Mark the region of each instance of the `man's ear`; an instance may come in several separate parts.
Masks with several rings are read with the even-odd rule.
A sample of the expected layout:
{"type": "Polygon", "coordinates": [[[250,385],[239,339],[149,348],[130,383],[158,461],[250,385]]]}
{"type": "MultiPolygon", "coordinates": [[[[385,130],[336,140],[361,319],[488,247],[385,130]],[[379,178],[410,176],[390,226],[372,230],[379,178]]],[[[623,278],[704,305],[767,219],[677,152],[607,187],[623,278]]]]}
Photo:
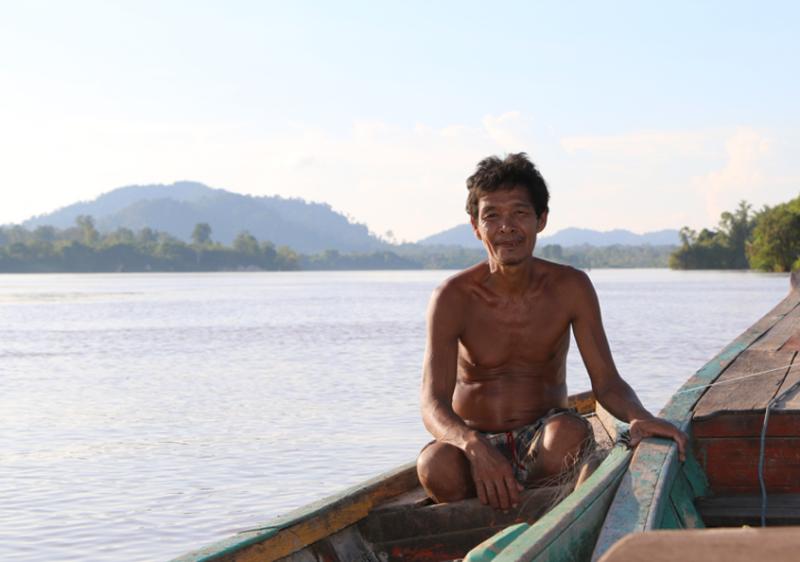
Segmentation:
{"type": "Polygon", "coordinates": [[[477,220],[475,217],[470,217],[470,222],[474,233],[477,239],[482,241],[482,238],[478,227],[477,220]]]}
{"type": "Polygon", "coordinates": [[[544,211],[538,218],[538,222],[537,233],[539,233],[543,231],[547,224],[548,215],[548,211],[544,211]]]}

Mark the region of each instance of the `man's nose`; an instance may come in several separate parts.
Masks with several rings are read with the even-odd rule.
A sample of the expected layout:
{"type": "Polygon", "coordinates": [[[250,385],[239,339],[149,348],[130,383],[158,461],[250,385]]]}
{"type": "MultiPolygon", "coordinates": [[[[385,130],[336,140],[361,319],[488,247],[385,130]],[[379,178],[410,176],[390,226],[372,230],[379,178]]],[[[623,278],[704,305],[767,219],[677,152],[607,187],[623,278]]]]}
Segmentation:
{"type": "Polygon", "coordinates": [[[511,232],[515,231],[517,227],[515,222],[512,217],[508,216],[502,218],[500,225],[500,230],[503,231],[511,232]]]}

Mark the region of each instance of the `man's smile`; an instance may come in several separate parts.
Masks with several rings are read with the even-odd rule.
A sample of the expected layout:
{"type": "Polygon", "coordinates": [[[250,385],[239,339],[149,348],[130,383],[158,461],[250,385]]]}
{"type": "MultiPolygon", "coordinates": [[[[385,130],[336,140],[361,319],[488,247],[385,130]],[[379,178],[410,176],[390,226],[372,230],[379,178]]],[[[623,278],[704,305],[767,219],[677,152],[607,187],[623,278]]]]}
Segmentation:
{"type": "Polygon", "coordinates": [[[519,237],[519,238],[503,240],[499,240],[495,242],[495,246],[499,247],[508,248],[514,248],[520,246],[523,242],[523,238],[519,237]]]}

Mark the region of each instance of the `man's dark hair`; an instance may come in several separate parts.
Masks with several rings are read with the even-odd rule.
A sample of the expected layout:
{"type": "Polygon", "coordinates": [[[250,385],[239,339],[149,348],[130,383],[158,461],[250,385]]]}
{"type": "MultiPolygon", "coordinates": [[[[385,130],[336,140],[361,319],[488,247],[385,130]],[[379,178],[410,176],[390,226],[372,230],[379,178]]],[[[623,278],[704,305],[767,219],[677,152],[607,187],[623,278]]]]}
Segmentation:
{"type": "Polygon", "coordinates": [[[480,161],[474,174],[467,179],[468,196],[466,205],[466,209],[472,218],[477,218],[478,212],[478,201],[481,195],[505,189],[512,189],[516,187],[523,187],[527,192],[538,218],[548,210],[549,192],[546,184],[540,173],[525,152],[509,154],[502,160],[496,156],[487,157],[480,161]]]}

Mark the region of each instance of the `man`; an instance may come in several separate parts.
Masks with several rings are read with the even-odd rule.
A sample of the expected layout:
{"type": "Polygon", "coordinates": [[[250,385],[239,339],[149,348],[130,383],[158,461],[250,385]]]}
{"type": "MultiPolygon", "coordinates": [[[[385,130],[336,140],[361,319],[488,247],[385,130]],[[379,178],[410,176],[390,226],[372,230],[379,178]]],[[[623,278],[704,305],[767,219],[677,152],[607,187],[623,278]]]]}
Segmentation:
{"type": "Polygon", "coordinates": [[[630,423],[632,446],[648,435],[675,439],[683,461],[688,437],[671,424],[650,414],[615,368],[603,327],[597,297],[588,276],[579,270],[532,257],[537,236],[547,225],[549,193],[543,178],[524,153],[483,159],[467,182],[468,192],[467,208],[475,234],[483,243],[489,260],[449,278],[434,293],[428,310],[428,334],[421,399],[423,422],[436,440],[424,448],[416,462],[421,483],[434,501],[447,502],[477,496],[481,502],[503,510],[516,506],[523,486],[541,483],[572,467],[593,442],[590,424],[567,409],[566,362],[571,328],[590,377],[595,397],[613,416],[630,423]]]}

